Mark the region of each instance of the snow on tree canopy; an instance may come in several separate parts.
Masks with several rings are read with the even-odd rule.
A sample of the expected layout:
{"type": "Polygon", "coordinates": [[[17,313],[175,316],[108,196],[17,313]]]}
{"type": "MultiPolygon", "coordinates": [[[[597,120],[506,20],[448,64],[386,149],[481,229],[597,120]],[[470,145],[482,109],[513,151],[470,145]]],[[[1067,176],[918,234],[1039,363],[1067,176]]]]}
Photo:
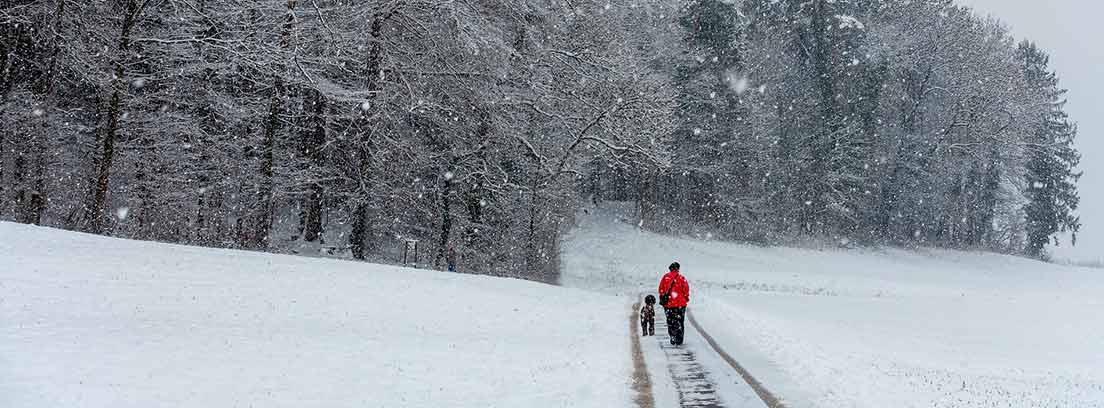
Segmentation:
{"type": "Polygon", "coordinates": [[[648,230],[694,224],[729,232],[719,239],[787,241],[794,236],[824,234],[865,242],[927,243],[1019,253],[1039,255],[1055,232],[1078,229],[1076,128],[1062,110],[1062,91],[1041,50],[1015,50],[1006,28],[937,1],[864,2],[825,0],[810,8],[807,1],[694,1],[672,8],[656,3],[580,3],[570,7],[579,13],[554,13],[527,2],[515,18],[501,19],[497,8],[451,2],[201,2],[202,7],[179,7],[179,2],[65,2],[64,10],[40,6],[7,8],[8,29],[0,78],[0,136],[0,198],[0,220],[76,227],[92,233],[224,247],[287,251],[291,242],[329,242],[337,256],[365,260],[397,249],[375,238],[386,235],[417,236],[434,252],[459,239],[470,240],[465,269],[509,276],[522,264],[527,278],[554,281],[560,268],[541,254],[554,254],[580,195],[602,201],[639,201],[648,230]],[[132,205],[134,220],[117,223],[117,206],[132,205]],[[136,14],[125,13],[126,4],[150,3],[136,14]],[[445,182],[445,170],[465,175],[445,182]],[[439,24],[460,15],[464,24],[439,24]],[[968,126],[947,125],[971,117],[968,126]]]}
{"type": "Polygon", "coordinates": [[[839,28],[844,29],[851,28],[861,30],[865,30],[865,25],[855,17],[848,15],[838,15],[834,16],[839,20],[839,28]]]}

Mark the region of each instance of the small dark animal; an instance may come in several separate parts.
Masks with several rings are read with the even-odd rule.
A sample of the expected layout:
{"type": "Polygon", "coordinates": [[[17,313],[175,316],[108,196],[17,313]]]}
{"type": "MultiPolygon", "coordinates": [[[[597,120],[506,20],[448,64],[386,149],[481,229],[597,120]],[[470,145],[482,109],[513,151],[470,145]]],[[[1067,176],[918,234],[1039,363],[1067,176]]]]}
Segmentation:
{"type": "Polygon", "coordinates": [[[655,314],[655,310],[654,306],[656,302],[656,298],[652,295],[647,295],[644,300],[645,303],[640,312],[640,319],[643,336],[654,336],[655,314]]]}

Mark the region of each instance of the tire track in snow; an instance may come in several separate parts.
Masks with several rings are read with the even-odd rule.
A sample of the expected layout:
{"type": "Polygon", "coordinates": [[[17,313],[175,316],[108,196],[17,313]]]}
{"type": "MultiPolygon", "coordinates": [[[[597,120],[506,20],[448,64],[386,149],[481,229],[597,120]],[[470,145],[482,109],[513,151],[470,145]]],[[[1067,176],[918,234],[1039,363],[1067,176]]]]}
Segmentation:
{"type": "Polygon", "coordinates": [[[755,392],[764,403],[770,408],[786,408],[779,398],[775,396],[753,376],[723,349],[701,326],[688,310],[687,317],[690,323],[706,341],[710,346],[728,365],[734,369],[755,392]]]}
{"type": "Polygon", "coordinates": [[[641,344],[641,337],[639,319],[639,312],[640,304],[639,302],[632,305],[632,309],[629,316],[630,331],[632,346],[633,374],[632,383],[632,387],[636,393],[634,400],[639,408],[654,408],[655,404],[651,381],[646,367],[641,344]]]}
{"type": "Polygon", "coordinates": [[[724,406],[717,395],[716,385],[710,380],[707,371],[697,359],[693,351],[688,347],[671,345],[667,329],[666,322],[661,313],[657,312],[656,327],[656,338],[666,357],[668,369],[671,375],[679,396],[680,406],[684,408],[719,408],[724,406]]]}

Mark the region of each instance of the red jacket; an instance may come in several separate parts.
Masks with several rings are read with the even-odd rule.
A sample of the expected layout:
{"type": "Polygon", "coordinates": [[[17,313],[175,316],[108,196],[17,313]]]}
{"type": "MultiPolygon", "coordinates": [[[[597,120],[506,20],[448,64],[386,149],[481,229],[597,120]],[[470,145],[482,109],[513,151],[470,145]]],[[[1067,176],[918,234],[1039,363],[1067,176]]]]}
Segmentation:
{"type": "Polygon", "coordinates": [[[671,271],[664,275],[659,286],[659,294],[661,295],[670,292],[670,298],[669,303],[664,307],[671,308],[686,307],[689,301],[690,289],[688,282],[684,277],[676,271],[671,271]],[[672,278],[674,282],[672,285],[672,278]]]}

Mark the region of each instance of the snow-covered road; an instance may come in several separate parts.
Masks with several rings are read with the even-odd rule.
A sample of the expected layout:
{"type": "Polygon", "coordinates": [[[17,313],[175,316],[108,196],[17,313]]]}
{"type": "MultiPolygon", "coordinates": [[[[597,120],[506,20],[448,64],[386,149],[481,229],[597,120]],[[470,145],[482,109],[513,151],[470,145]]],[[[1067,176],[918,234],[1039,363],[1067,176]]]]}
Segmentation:
{"type": "Polygon", "coordinates": [[[638,230],[629,212],[602,211],[580,216],[580,227],[566,240],[564,285],[619,292],[652,291],[666,264],[678,259],[693,287],[692,311],[701,324],[730,352],[789,407],[1104,407],[1104,314],[1096,313],[1104,304],[1104,274],[1099,270],[1066,267],[1001,255],[937,250],[910,251],[891,249],[856,250],[767,248],[667,237],[638,230]]]}

